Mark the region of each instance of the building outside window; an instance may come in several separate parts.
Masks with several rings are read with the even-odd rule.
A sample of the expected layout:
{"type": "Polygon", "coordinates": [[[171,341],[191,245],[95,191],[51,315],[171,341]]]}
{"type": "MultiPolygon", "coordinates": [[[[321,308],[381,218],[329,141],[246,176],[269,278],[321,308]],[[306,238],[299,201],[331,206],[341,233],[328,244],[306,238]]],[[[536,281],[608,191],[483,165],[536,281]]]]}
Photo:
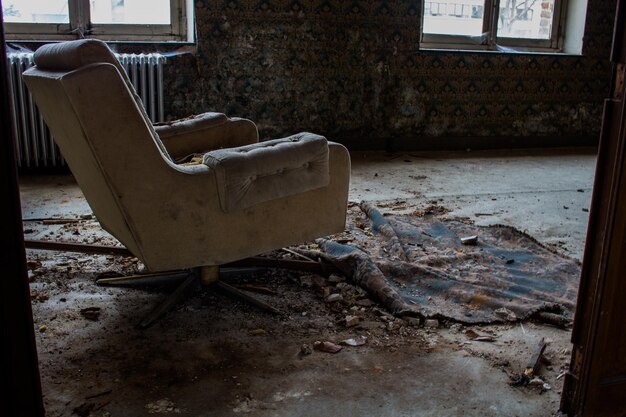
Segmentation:
{"type": "MultiPolygon", "coordinates": [[[[562,49],[566,12],[565,14],[566,0],[440,0],[436,1],[424,0],[423,7],[422,35],[421,44],[426,47],[435,47],[465,49],[496,49],[500,46],[511,47],[519,47],[531,50],[546,51],[558,51],[562,49]]],[[[575,7],[586,7],[586,1],[569,1],[575,7]]]]}
{"type": "Polygon", "coordinates": [[[50,0],[44,1],[22,0],[5,0],[3,4],[3,10],[5,29],[8,38],[29,40],[46,39],[67,39],[87,37],[96,37],[107,40],[188,41],[188,18],[187,13],[191,11],[187,4],[189,0],[50,0]]]}

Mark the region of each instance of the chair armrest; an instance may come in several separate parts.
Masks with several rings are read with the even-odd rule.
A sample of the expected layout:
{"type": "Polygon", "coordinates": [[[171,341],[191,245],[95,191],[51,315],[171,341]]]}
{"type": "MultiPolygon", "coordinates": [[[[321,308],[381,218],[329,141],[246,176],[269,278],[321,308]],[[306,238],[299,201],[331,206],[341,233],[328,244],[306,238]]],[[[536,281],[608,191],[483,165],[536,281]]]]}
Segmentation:
{"type": "Polygon", "coordinates": [[[204,155],[203,163],[214,171],[221,208],[226,212],[244,209],[263,202],[289,196],[327,186],[329,182],[329,150],[326,138],[310,133],[301,133],[282,139],[272,140],[235,148],[212,151],[204,155]]]}
{"type": "Polygon", "coordinates": [[[255,124],[250,120],[238,118],[230,118],[220,113],[204,113],[199,115],[166,123],[158,123],[153,126],[174,161],[196,153],[204,153],[211,150],[242,146],[258,142],[258,132],[255,124]]]}

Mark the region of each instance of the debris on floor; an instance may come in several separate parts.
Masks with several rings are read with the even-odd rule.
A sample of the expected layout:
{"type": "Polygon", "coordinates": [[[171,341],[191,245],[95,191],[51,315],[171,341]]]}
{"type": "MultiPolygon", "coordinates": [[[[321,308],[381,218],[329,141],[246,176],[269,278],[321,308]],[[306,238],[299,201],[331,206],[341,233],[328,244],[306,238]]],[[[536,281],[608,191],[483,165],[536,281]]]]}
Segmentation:
{"type": "Polygon", "coordinates": [[[461,243],[465,245],[476,245],[478,241],[478,236],[474,235],[471,236],[461,237],[461,243]]]}
{"type": "Polygon", "coordinates": [[[238,285],[236,288],[258,293],[263,294],[276,295],[277,293],[273,290],[265,286],[264,286],[257,284],[241,284],[243,285],[238,285]]]}
{"type": "MultiPolygon", "coordinates": [[[[347,227],[354,240],[349,244],[341,244],[331,239],[318,239],[322,252],[304,251],[305,255],[326,260],[338,268],[355,283],[366,289],[372,297],[377,299],[391,312],[398,316],[408,315],[429,318],[442,317],[463,323],[491,323],[545,318],[539,313],[548,313],[567,321],[571,321],[577,293],[580,263],[557,253],[525,234],[509,226],[490,226],[478,227],[465,220],[442,220],[430,215],[420,217],[413,215],[384,215],[371,204],[363,201],[359,206],[361,213],[350,213],[347,227]]],[[[339,294],[330,294],[326,301],[333,302],[343,299],[339,294]]]]}
{"type": "Polygon", "coordinates": [[[505,307],[503,307],[494,310],[494,315],[500,318],[505,321],[514,322],[518,320],[517,315],[512,311],[505,307]]]}
{"type": "MultiPolygon", "coordinates": [[[[325,382],[313,387],[297,386],[312,375],[327,382],[335,379],[341,387],[344,374],[356,381],[364,375],[371,379],[393,375],[416,358],[423,358],[425,364],[430,363],[431,355],[456,354],[466,363],[481,361],[489,372],[501,375],[504,386],[509,376],[524,368],[527,348],[521,341],[538,332],[558,339],[559,349],[552,352],[552,370],[543,369],[540,378],[557,397],[569,359],[567,332],[525,321],[526,333],[522,336],[519,321],[488,326],[463,325],[443,317],[431,318],[392,315],[376,298],[359,287],[344,273],[325,276],[280,270],[269,270],[254,278],[243,276],[234,278],[232,286],[257,293],[261,299],[280,306],[286,315],[275,317],[217,293],[196,291],[149,331],[134,330],[137,317],[146,312],[170,290],[156,288],[141,290],[95,287],[94,282],[98,276],[130,275],[141,270],[141,264],[134,258],[28,250],[34,313],[44,386],[46,406],[51,417],[70,416],[75,409],[87,416],[123,415],[128,395],[147,395],[129,415],[158,414],[169,415],[190,413],[193,406],[172,395],[219,387],[206,396],[223,396],[230,409],[221,407],[222,415],[276,410],[275,395],[280,392],[281,404],[302,400],[294,392],[307,392],[313,398],[326,389],[325,382]],[[494,342],[481,343],[468,337],[465,331],[471,329],[480,337],[494,337],[494,342]],[[109,391],[114,383],[116,396],[88,396],[109,391]],[[331,303],[324,302],[333,293],[342,297],[331,303]],[[273,384],[285,386],[264,392],[265,387],[273,384]],[[326,353],[338,348],[344,349],[335,355],[326,353]]],[[[104,232],[95,220],[85,219],[76,214],[82,221],[58,225],[33,222],[27,226],[39,237],[114,245],[120,245],[104,232]]],[[[349,231],[329,238],[339,244],[360,244],[349,231]]],[[[268,255],[294,259],[298,254],[274,252],[268,255]]],[[[430,294],[424,301],[435,306],[439,299],[430,294]]],[[[366,218],[363,225],[370,237],[375,235],[366,218]]],[[[302,248],[318,250],[317,244],[304,244],[302,248]]],[[[391,202],[389,211],[404,206],[391,202]]]]}
{"type": "Polygon", "coordinates": [[[342,294],[337,293],[333,293],[328,296],[326,300],[329,303],[333,303],[343,301],[343,297],[342,294]]]}
{"type": "Polygon", "coordinates": [[[473,341],[491,342],[496,341],[494,337],[490,335],[485,335],[478,332],[472,329],[468,329],[465,333],[466,336],[473,341]]]}
{"type": "Polygon", "coordinates": [[[544,338],[541,338],[538,343],[523,372],[522,372],[517,380],[513,381],[513,385],[519,385],[523,386],[530,385],[539,385],[543,387],[544,381],[538,378],[537,374],[542,364],[542,360],[547,344],[544,338]]]}
{"type": "Polygon", "coordinates": [[[345,318],[345,326],[348,327],[352,327],[358,325],[360,321],[360,318],[357,316],[347,315],[345,318]]]}
{"type": "Polygon", "coordinates": [[[424,322],[424,326],[428,328],[438,328],[439,326],[439,321],[435,319],[426,319],[424,322]]]}
{"type": "Polygon", "coordinates": [[[145,404],[145,408],[149,414],[167,414],[171,413],[180,414],[181,410],[175,406],[174,402],[166,398],[145,404]]]}
{"type": "Polygon", "coordinates": [[[311,345],[307,344],[302,344],[300,351],[300,355],[303,356],[307,356],[312,354],[313,352],[313,348],[311,345]]]}
{"type": "Polygon", "coordinates": [[[101,307],[87,307],[89,308],[84,308],[80,310],[81,315],[87,319],[93,321],[98,321],[100,316],[101,311],[101,307]]]}
{"type": "Polygon", "coordinates": [[[357,337],[348,339],[341,341],[341,344],[344,345],[349,346],[353,346],[353,347],[365,345],[367,342],[367,336],[359,336],[357,337]]]}
{"type": "Polygon", "coordinates": [[[336,353],[342,350],[342,346],[341,346],[329,341],[316,341],[313,345],[315,350],[317,350],[323,352],[332,353],[336,353]]]}

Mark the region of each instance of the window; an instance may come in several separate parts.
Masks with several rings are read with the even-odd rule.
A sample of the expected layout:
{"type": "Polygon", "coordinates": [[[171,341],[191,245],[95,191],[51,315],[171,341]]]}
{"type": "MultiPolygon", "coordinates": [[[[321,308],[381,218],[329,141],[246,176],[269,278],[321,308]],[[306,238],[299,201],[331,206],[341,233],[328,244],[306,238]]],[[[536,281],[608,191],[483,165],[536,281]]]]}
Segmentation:
{"type": "Polygon", "coordinates": [[[141,41],[188,41],[188,20],[187,11],[191,11],[192,7],[187,7],[188,0],[22,0],[3,0],[3,11],[5,30],[9,39],[32,40],[45,39],[71,39],[87,37],[95,37],[106,40],[141,41]]]}
{"type": "Polygon", "coordinates": [[[424,47],[467,49],[497,49],[501,46],[508,47],[516,47],[533,50],[558,51],[562,49],[562,45],[561,20],[566,0],[475,0],[429,1],[425,0],[423,10],[422,33],[421,43],[424,47]]]}

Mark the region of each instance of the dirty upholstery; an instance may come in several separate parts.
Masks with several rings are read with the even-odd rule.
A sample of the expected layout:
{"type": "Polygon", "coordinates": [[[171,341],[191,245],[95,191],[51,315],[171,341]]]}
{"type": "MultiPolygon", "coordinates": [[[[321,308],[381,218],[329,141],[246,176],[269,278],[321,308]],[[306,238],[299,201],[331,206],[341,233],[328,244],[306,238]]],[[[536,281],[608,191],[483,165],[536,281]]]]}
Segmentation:
{"type": "Polygon", "coordinates": [[[206,150],[228,148],[251,144],[258,142],[258,132],[255,124],[249,120],[238,118],[230,118],[221,113],[209,112],[175,121],[155,124],[156,132],[172,157],[175,161],[188,159],[192,155],[206,150]]]}
{"type": "Polygon", "coordinates": [[[209,152],[204,155],[203,163],[215,171],[217,180],[217,187],[221,206],[224,211],[229,212],[251,207],[259,203],[293,195],[325,186],[329,184],[328,157],[328,144],[324,137],[309,133],[303,133],[286,138],[268,141],[236,148],[224,149],[209,152]]]}
{"type": "MultiPolygon", "coordinates": [[[[254,123],[217,114],[172,123],[165,127],[153,128],[132,88],[107,46],[99,41],[87,40],[40,47],[35,56],[36,66],[24,72],[24,79],[82,191],[102,226],[120,241],[153,272],[209,265],[218,265],[344,230],[350,169],[350,160],[346,148],[328,141],[328,184],[290,195],[252,204],[246,208],[224,211],[219,196],[217,170],[207,165],[184,166],[174,163],[171,156],[214,151],[223,148],[258,143],[258,135],[254,123]]],[[[289,158],[276,155],[279,165],[289,158]]],[[[302,146],[309,146],[308,140],[302,146]]]]}
{"type": "MultiPolygon", "coordinates": [[[[128,76],[115,56],[108,47],[105,42],[94,39],[84,39],[75,41],[47,44],[36,50],[33,59],[36,66],[50,70],[64,70],[69,71],[93,64],[103,63],[107,63],[112,65],[116,68],[136,103],[138,110],[147,121],[149,119],[142,102],[139,96],[136,92],[128,76]]],[[[155,143],[163,153],[165,157],[169,159],[170,157],[163,144],[159,139],[151,123],[147,123],[147,127],[151,132],[155,143]]]]}
{"type": "Polygon", "coordinates": [[[108,63],[113,65],[119,70],[122,77],[124,77],[121,65],[109,48],[103,41],[89,39],[77,40],[79,41],[68,42],[52,43],[40,48],[35,52],[34,57],[35,64],[39,67],[54,70],[72,70],[92,64],[101,63],[108,63]]]}
{"type": "MultiPolygon", "coordinates": [[[[198,151],[198,143],[204,143],[204,150],[245,145],[258,142],[258,134],[255,124],[248,120],[237,118],[228,118],[225,114],[209,112],[203,114],[191,116],[184,119],[165,123],[148,124],[148,128],[153,131],[155,142],[167,158],[176,160],[198,151]]],[[[38,67],[53,70],[72,70],[92,64],[101,63],[108,63],[116,67],[138,105],[138,109],[147,121],[149,119],[142,102],[128,76],[115,56],[104,41],[89,39],[69,42],[64,42],[45,45],[37,50],[34,55],[34,62],[38,67]]]]}

